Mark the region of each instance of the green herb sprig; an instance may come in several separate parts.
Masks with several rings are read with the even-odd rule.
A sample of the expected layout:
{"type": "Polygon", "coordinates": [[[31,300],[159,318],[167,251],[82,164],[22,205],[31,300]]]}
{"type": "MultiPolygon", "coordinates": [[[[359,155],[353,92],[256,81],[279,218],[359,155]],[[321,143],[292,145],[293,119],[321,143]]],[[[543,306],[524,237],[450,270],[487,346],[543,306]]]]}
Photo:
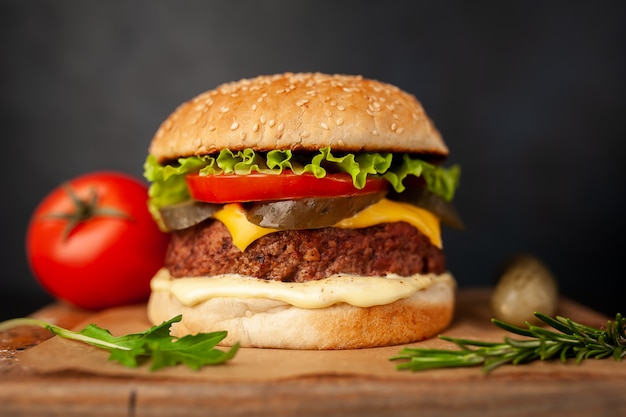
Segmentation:
{"type": "Polygon", "coordinates": [[[496,368],[506,364],[516,365],[538,360],[546,360],[557,358],[564,362],[572,358],[578,363],[586,359],[601,359],[611,357],[616,361],[621,361],[626,355],[626,319],[618,313],[614,321],[609,320],[605,328],[594,328],[577,323],[567,318],[559,317],[554,318],[535,312],[537,318],[557,331],[527,323],[528,329],[522,328],[494,319],[492,323],[505,330],[528,338],[529,339],[516,339],[506,336],[503,342],[488,342],[441,336],[440,338],[455,344],[461,349],[455,350],[420,348],[405,348],[389,360],[395,361],[402,360],[397,369],[402,370],[419,371],[438,368],[482,366],[484,373],[489,373],[496,368]]]}
{"type": "Polygon", "coordinates": [[[17,318],[0,323],[0,332],[19,326],[38,326],[48,330],[53,334],[68,339],[80,341],[110,351],[109,360],[116,361],[127,367],[137,367],[148,360],[152,360],[150,370],[155,371],[165,367],[183,364],[192,369],[197,370],[204,366],[221,364],[233,358],[238,350],[238,343],[225,352],[216,348],[217,344],[226,337],[227,331],[204,333],[176,338],[170,335],[169,331],[172,324],[181,321],[180,315],[140,333],[130,334],[118,337],[114,336],[107,330],[101,328],[94,324],[90,324],[79,332],[75,332],[38,319],[30,318],[17,318]]]}

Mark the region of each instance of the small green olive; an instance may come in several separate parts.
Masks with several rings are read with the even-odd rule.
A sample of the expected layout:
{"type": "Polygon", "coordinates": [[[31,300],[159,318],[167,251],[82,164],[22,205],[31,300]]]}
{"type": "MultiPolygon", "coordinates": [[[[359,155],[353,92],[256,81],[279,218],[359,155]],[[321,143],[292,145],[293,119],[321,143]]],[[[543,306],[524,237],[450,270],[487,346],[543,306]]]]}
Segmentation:
{"type": "Polygon", "coordinates": [[[559,295],[557,282],[554,276],[544,263],[531,255],[518,255],[511,259],[501,274],[491,297],[491,306],[494,317],[505,322],[519,326],[524,326],[526,322],[536,324],[540,322],[534,315],[535,311],[551,316],[555,314],[557,308],[559,295]]]}

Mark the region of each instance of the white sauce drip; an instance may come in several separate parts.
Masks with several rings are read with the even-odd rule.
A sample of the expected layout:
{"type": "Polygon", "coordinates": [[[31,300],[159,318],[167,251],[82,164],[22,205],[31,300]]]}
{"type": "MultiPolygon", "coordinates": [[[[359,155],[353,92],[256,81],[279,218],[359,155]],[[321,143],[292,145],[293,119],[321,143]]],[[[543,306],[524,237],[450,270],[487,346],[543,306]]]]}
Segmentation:
{"type": "Polygon", "coordinates": [[[405,277],[394,275],[382,277],[368,277],[343,274],[334,275],[326,279],[301,283],[291,283],[263,280],[241,275],[221,275],[210,277],[171,278],[167,269],[163,268],[155,275],[151,283],[152,291],[168,291],[183,304],[189,306],[217,297],[265,298],[282,301],[300,308],[322,308],[342,302],[359,307],[370,307],[376,305],[384,305],[405,298],[442,280],[453,280],[452,276],[448,273],[440,275],[430,274],[405,277]]]}

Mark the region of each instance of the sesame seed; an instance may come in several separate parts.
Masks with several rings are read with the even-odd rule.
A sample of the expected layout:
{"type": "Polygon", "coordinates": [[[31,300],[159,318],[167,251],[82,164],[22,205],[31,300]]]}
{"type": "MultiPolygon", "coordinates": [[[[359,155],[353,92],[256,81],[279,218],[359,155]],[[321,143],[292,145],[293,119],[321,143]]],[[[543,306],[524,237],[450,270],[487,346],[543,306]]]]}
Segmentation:
{"type": "Polygon", "coordinates": [[[215,131],[216,129],[216,127],[214,126],[209,126],[208,130],[211,131],[215,131]]]}
{"type": "Polygon", "coordinates": [[[341,126],[344,122],[345,121],[341,118],[340,118],[336,120],[336,124],[337,126],[341,126]]]}
{"type": "Polygon", "coordinates": [[[222,113],[227,113],[230,109],[229,107],[225,106],[221,106],[220,111],[222,113]]]}
{"type": "Polygon", "coordinates": [[[255,123],[252,128],[253,132],[257,132],[259,129],[259,124],[257,123],[255,123]]]}
{"type": "Polygon", "coordinates": [[[344,141],[340,139],[339,141],[338,139],[338,145],[343,146],[344,146],[344,141]]]}
{"type": "Polygon", "coordinates": [[[392,131],[396,131],[397,127],[397,125],[395,122],[391,124],[390,128],[392,131]]]}
{"type": "Polygon", "coordinates": [[[325,109],[325,114],[327,117],[331,117],[332,116],[332,112],[328,109],[325,109]]]}
{"type": "Polygon", "coordinates": [[[403,128],[401,127],[397,129],[396,132],[398,134],[402,134],[403,130],[403,128]]]}
{"type": "Polygon", "coordinates": [[[256,103],[252,105],[252,111],[256,111],[257,107],[257,104],[256,103]]]}
{"type": "Polygon", "coordinates": [[[327,124],[323,122],[321,122],[320,125],[323,129],[328,130],[329,128],[327,124]]]}
{"type": "Polygon", "coordinates": [[[247,135],[245,131],[240,131],[239,135],[241,139],[241,140],[245,140],[247,135]]]}
{"type": "Polygon", "coordinates": [[[277,128],[278,131],[283,131],[284,129],[284,124],[282,123],[278,125],[277,128]]]}
{"type": "Polygon", "coordinates": [[[306,138],[310,137],[310,132],[304,132],[301,134],[301,138],[306,138]]]}
{"type": "Polygon", "coordinates": [[[373,130],[372,133],[372,135],[377,136],[379,135],[379,131],[377,130],[373,130]]]}
{"type": "Polygon", "coordinates": [[[345,106],[341,105],[338,105],[337,108],[338,110],[343,111],[345,110],[345,106]]]}
{"type": "Polygon", "coordinates": [[[297,107],[298,106],[302,106],[310,102],[308,101],[310,100],[303,98],[305,99],[301,99],[296,102],[297,107]]]}
{"type": "Polygon", "coordinates": [[[258,104],[259,103],[263,102],[263,97],[259,97],[257,100],[258,104]]]}
{"type": "Polygon", "coordinates": [[[260,118],[260,120],[261,124],[265,124],[267,121],[267,120],[266,116],[262,115],[260,118]]]}
{"type": "Polygon", "coordinates": [[[271,119],[268,124],[269,124],[270,127],[273,127],[276,123],[277,122],[273,119],[271,119]]]}
{"type": "Polygon", "coordinates": [[[236,121],[232,123],[230,127],[230,130],[234,130],[238,128],[239,125],[236,121]]]}
{"type": "Polygon", "coordinates": [[[399,116],[398,115],[394,113],[395,114],[392,114],[393,119],[398,120],[399,120],[399,116]]]}

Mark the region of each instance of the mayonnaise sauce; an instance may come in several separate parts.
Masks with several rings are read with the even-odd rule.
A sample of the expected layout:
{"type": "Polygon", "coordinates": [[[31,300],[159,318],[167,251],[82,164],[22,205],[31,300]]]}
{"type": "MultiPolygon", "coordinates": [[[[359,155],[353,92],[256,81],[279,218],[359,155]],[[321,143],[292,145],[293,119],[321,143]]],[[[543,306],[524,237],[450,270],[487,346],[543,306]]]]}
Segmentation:
{"type": "Polygon", "coordinates": [[[267,298],[281,301],[302,308],[322,308],[341,302],[360,307],[389,304],[400,299],[409,297],[416,292],[429,287],[439,281],[454,280],[449,273],[440,275],[430,274],[405,277],[390,275],[383,277],[368,277],[343,274],[334,275],[326,279],[299,283],[293,283],[263,280],[247,276],[235,275],[222,275],[206,277],[171,278],[167,269],[163,268],[155,276],[151,283],[152,291],[168,291],[184,305],[191,306],[211,298],[220,297],[267,298]]]}

